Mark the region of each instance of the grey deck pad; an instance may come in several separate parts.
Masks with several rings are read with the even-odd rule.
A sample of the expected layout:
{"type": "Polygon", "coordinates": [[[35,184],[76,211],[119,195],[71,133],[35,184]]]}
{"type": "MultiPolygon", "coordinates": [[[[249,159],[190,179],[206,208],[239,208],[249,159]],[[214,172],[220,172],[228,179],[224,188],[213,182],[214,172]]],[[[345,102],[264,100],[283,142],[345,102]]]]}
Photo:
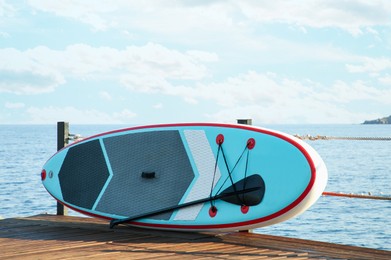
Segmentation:
{"type": "MultiPolygon", "coordinates": [[[[158,210],[179,204],[181,199],[195,176],[178,130],[171,131],[158,131],[128,134],[120,136],[110,137],[104,139],[104,144],[109,160],[113,172],[113,176],[106,190],[96,208],[97,211],[106,212],[126,216],[130,216],[158,210]],[[142,177],[144,171],[148,173],[154,172],[154,177],[148,178],[142,177]]],[[[158,219],[168,219],[172,213],[159,215],[158,219]]]]}

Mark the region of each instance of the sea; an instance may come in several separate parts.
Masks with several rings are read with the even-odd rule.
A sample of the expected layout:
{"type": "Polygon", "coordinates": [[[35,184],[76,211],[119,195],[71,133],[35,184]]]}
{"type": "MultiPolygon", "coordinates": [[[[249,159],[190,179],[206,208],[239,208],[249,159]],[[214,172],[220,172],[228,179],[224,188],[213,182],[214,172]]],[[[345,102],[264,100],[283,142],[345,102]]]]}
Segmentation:
{"type": "MultiPolygon", "coordinates": [[[[41,169],[47,159],[56,152],[57,138],[56,124],[51,125],[0,125],[0,218],[25,217],[44,213],[56,214],[56,202],[46,191],[41,183],[40,176],[41,169]]],[[[279,224],[253,230],[254,233],[258,233],[290,237],[386,250],[391,251],[391,200],[381,200],[363,199],[328,196],[322,196],[312,207],[302,214],[294,218],[279,224]]],[[[305,140],[319,153],[328,168],[329,178],[326,191],[382,196],[391,196],[391,141],[377,140],[305,140]]],[[[306,136],[359,137],[391,137],[391,125],[330,125],[261,125],[260,126],[294,135],[306,136]]],[[[79,134],[84,137],[116,129],[128,127],[124,125],[71,125],[69,130],[73,134],[79,134]]],[[[69,211],[70,215],[80,216],[79,213],[69,211]]]]}

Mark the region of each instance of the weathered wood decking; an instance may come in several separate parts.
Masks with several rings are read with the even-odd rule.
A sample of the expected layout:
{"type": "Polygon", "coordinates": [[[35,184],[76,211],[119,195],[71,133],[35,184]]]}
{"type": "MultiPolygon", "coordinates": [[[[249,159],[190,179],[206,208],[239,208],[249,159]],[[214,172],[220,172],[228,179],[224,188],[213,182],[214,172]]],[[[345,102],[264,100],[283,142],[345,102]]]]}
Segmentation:
{"type": "Polygon", "coordinates": [[[64,216],[46,215],[41,215],[25,218],[17,218],[0,220],[0,259],[86,259],[90,258],[97,259],[151,259],[155,258],[164,259],[302,259],[391,259],[391,252],[378,250],[289,238],[240,232],[223,234],[191,233],[172,232],[149,230],[120,226],[112,230],[108,228],[108,223],[97,219],[64,216]]]}

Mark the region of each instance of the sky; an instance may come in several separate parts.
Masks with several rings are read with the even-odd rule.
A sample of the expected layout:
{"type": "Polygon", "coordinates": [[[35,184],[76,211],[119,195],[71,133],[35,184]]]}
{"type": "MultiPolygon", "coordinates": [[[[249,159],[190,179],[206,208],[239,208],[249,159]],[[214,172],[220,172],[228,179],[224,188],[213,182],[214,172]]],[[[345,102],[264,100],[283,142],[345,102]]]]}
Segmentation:
{"type": "Polygon", "coordinates": [[[227,1],[219,0],[148,1],[118,0],[105,1],[47,0],[0,0],[0,124],[54,124],[58,121],[68,121],[72,124],[146,124],[188,122],[214,122],[233,123],[240,118],[252,118],[255,125],[272,124],[358,124],[368,119],[374,119],[391,115],[391,0],[327,0],[274,1],[248,0],[227,1]]]}

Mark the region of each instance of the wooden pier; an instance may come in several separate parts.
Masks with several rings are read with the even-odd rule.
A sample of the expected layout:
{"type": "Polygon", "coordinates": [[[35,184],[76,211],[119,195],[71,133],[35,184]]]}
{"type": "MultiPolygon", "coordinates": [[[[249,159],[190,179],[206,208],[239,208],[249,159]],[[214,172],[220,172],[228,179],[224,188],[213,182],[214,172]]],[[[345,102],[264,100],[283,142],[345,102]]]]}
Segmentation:
{"type": "Polygon", "coordinates": [[[92,218],[51,215],[40,215],[26,218],[13,218],[0,220],[0,259],[124,259],[217,259],[368,259],[391,259],[391,252],[379,250],[298,239],[289,238],[243,232],[217,234],[213,233],[191,233],[160,231],[123,226],[119,226],[113,229],[109,229],[108,222],[92,218]]]}

